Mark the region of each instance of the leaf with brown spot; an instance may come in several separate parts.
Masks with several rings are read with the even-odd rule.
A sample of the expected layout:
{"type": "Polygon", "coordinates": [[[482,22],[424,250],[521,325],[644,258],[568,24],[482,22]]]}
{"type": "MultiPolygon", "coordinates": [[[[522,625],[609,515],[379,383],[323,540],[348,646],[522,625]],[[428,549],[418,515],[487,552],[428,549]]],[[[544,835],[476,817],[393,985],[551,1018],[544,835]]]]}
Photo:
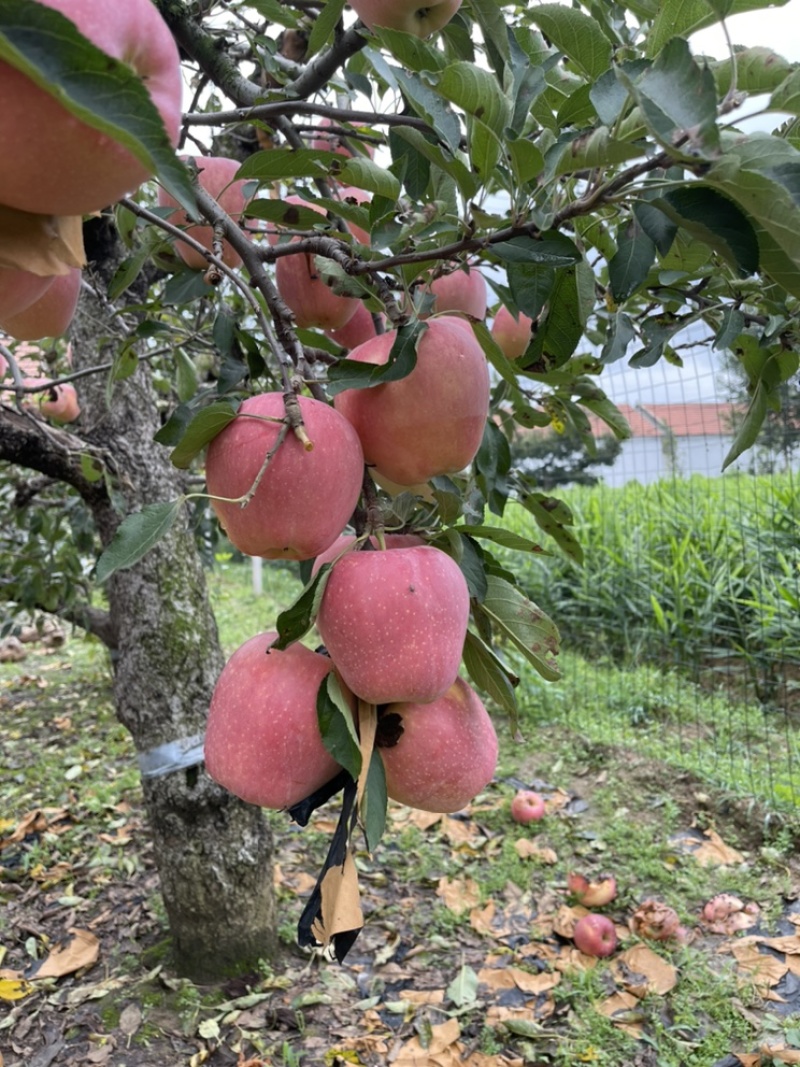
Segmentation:
{"type": "Polygon", "coordinates": [[[638,998],[632,994],[624,991],[619,991],[594,1006],[597,1011],[610,1019],[612,1023],[631,1035],[637,1038],[641,1036],[643,1027],[638,998]]]}

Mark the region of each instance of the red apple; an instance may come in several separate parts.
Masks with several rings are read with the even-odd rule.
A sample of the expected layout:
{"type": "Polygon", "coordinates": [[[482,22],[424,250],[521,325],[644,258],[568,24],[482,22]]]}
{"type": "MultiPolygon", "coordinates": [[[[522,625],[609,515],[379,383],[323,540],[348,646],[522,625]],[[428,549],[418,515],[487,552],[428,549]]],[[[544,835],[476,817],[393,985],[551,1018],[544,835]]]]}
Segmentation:
{"type": "Polygon", "coordinates": [[[212,696],[205,739],[205,763],[210,776],[242,800],[264,807],[281,809],[292,806],[329,781],[341,769],[325,749],[319,732],[316,709],[317,692],[323,679],[334,667],[330,659],[296,643],[281,651],[267,651],[278,635],[264,632],[250,639],[233,654],[223,669],[212,696]]]}
{"type": "MultiPolygon", "coordinates": [[[[271,559],[311,559],[330,546],[351,516],[360,494],[363,472],[363,455],[353,428],[330,406],[311,398],[299,397],[301,413],[314,449],[307,451],[291,429],[270,461],[252,499],[246,506],[214,499],[210,501],[231,542],[244,553],[271,559]]],[[[212,497],[238,498],[249,491],[276,442],[284,414],[283,394],[276,392],[251,397],[243,403],[236,418],[209,444],[206,462],[206,484],[212,497]]]]}
{"type": "Polygon", "coordinates": [[[475,268],[466,267],[441,276],[429,283],[427,290],[435,298],[430,314],[462,313],[481,320],[485,318],[487,310],[487,286],[482,274],[475,268]]]}
{"type": "Polygon", "coordinates": [[[0,322],[23,311],[41,297],[54,280],[54,275],[42,276],[20,269],[4,267],[0,269],[0,322]]]}
{"type": "Polygon", "coordinates": [[[596,880],[590,881],[583,875],[578,872],[570,872],[567,878],[567,885],[569,892],[575,896],[580,904],[588,908],[604,906],[616,897],[617,893],[616,881],[613,875],[607,874],[600,874],[596,880]]]}
{"type": "Polygon", "coordinates": [[[523,825],[543,819],[546,813],[544,800],[538,793],[528,790],[521,790],[516,793],[511,802],[510,811],[513,820],[523,825]]]}
{"type": "Polygon", "coordinates": [[[76,309],[80,292],[81,280],[81,271],[77,268],[70,268],[67,274],[56,276],[40,297],[23,310],[0,321],[0,329],[17,340],[35,340],[46,337],[57,337],[64,333],[70,325],[76,309]]]}
{"type": "MultiPolygon", "coordinates": [[[[197,168],[199,185],[217,201],[222,209],[235,221],[239,221],[247,202],[244,192],[247,182],[243,180],[233,181],[240,166],[238,161],[223,157],[195,157],[181,156],[185,160],[193,160],[197,168]]],[[[213,243],[213,226],[191,224],[184,210],[175,210],[169,219],[210,251],[213,243]]],[[[197,251],[179,240],[174,244],[178,253],[187,265],[193,269],[204,270],[208,267],[208,261],[197,251]]],[[[226,239],[222,241],[222,260],[229,267],[237,267],[241,262],[241,258],[226,239]]],[[[158,187],[158,204],[163,207],[179,208],[178,203],[164,188],[158,187]]]]}
{"type": "MultiPolygon", "coordinates": [[[[72,116],[56,99],[11,65],[0,62],[0,144],[13,147],[13,154],[6,150],[0,163],[0,203],[28,212],[59,215],[77,215],[97,211],[137,188],[152,172],[116,141],[72,116]]],[[[127,0],[112,5],[106,0],[41,0],[46,6],[57,10],[73,21],[81,32],[101,50],[131,67],[140,77],[161,116],[172,144],[176,145],[180,123],[183,86],[178,51],[169,28],[151,0],[127,0]]]]}
{"type": "MultiPolygon", "coordinates": [[[[324,330],[340,329],[352,319],[362,302],[357,298],[336,295],[323,281],[316,268],[314,254],[298,253],[279,258],[276,263],[275,272],[276,284],[283,299],[293,313],[297,326],[301,328],[318,327],[324,330]]],[[[308,202],[297,196],[287,196],[283,203],[301,205],[325,215],[325,210],[321,206],[308,202]]]]}
{"type": "Polygon", "coordinates": [[[531,333],[532,321],[525,313],[520,313],[516,318],[505,306],[501,305],[494,318],[491,329],[494,339],[508,360],[514,360],[520,357],[526,350],[531,341],[531,333]]]}
{"type": "Polygon", "coordinates": [[[388,796],[411,807],[432,812],[455,812],[466,806],[492,779],[497,764],[498,740],[491,719],[477,694],[466,682],[458,678],[444,695],[430,703],[395,703],[388,705],[381,717],[391,738],[400,726],[403,730],[395,744],[378,748],[385,768],[388,796]]]}
{"type": "MultiPolygon", "coordinates": [[[[332,562],[346,549],[355,544],[357,539],[355,534],[342,534],[324,551],[317,556],[312,567],[312,578],[324,563],[332,562]]],[[[412,534],[384,534],[384,540],[387,551],[391,549],[412,547],[426,544],[420,536],[412,534]]],[[[378,542],[374,536],[367,539],[374,550],[379,550],[378,542]]],[[[362,547],[361,551],[371,551],[362,547]]]]}
{"type": "Polygon", "coordinates": [[[577,948],[586,955],[596,957],[606,957],[612,954],[617,946],[617,936],[614,924],[611,919],[603,915],[591,913],[581,917],[576,923],[573,932],[573,939],[577,948]]]}
{"type": "MultiPolygon", "coordinates": [[[[378,474],[401,486],[418,485],[437,475],[458,472],[470,463],[480,447],[488,411],[490,383],[483,351],[471,331],[455,318],[445,316],[430,320],[418,346],[416,366],[410,374],[401,380],[359,390],[346,390],[335,398],[334,405],[354,426],[361,441],[367,463],[375,466],[378,474]]],[[[354,349],[348,359],[381,365],[387,361],[396,333],[391,330],[354,349]]]]}
{"type": "Polygon", "coordinates": [[[430,702],[442,696],[456,680],[463,649],[469,614],[469,593],[461,569],[448,555],[429,545],[381,551],[361,551],[348,553],[333,566],[317,617],[317,630],[349,689],[364,701],[375,704],[398,702],[430,702]]]}
{"type": "MultiPolygon", "coordinates": [[[[70,382],[57,385],[53,385],[50,389],[34,394],[29,394],[24,405],[39,411],[44,417],[60,423],[69,423],[74,421],[80,416],[80,409],[75,388],[70,382]]],[[[33,378],[26,378],[23,383],[27,386],[44,385],[43,379],[33,378]]]]}
{"type": "Polygon", "coordinates": [[[425,38],[442,29],[453,17],[460,7],[461,0],[430,0],[422,5],[419,0],[350,0],[350,5],[362,21],[371,29],[378,26],[401,30],[425,38]]]}
{"type": "Polygon", "coordinates": [[[378,336],[372,315],[360,301],[354,315],[344,326],[338,329],[324,331],[327,336],[343,347],[350,350],[378,336]]]}

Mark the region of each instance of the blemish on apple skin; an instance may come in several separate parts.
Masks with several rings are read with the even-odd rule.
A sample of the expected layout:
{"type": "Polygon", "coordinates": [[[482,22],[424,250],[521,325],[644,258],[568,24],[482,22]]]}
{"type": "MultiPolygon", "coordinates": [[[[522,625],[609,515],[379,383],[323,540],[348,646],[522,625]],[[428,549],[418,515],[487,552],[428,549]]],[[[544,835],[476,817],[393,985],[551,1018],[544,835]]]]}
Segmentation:
{"type": "Polygon", "coordinates": [[[409,591],[410,593],[414,593],[416,590],[415,591],[415,587],[412,583],[410,586],[409,584],[409,591]]]}

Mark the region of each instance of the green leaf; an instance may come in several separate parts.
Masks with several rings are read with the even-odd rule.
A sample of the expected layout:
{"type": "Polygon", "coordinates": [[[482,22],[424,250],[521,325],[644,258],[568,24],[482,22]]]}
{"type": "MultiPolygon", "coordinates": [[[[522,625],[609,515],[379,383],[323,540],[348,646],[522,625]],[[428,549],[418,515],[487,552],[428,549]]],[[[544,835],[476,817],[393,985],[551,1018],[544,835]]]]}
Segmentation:
{"type": "Polygon", "coordinates": [[[746,138],[738,138],[726,147],[725,154],[704,174],[704,183],[722,192],[740,206],[757,232],[761,267],[795,296],[800,296],[800,152],[787,142],[777,137],[756,134],[746,138]]]}
{"type": "Polygon", "coordinates": [[[385,831],[388,803],[388,797],[384,764],[378,748],[374,748],[371,755],[365,790],[361,805],[361,814],[368,850],[373,852],[385,831]]]}
{"type": "Polygon", "coordinates": [[[797,69],[782,82],[771,95],[768,106],[770,110],[786,112],[796,115],[800,115],[800,69],[797,69]]]}
{"type": "Polygon", "coordinates": [[[353,779],[357,780],[360,773],[362,760],[358,736],[352,710],[343,692],[336,673],[332,670],[322,680],[317,695],[316,704],[318,725],[324,746],[333,759],[348,771],[353,779]]]}
{"type": "Polygon", "coordinates": [[[490,72],[470,63],[460,62],[451,64],[437,74],[427,74],[424,79],[432,85],[448,100],[462,110],[494,130],[502,130],[508,123],[510,116],[510,102],[504,94],[495,76],[490,72]]]}
{"type": "MultiPolygon", "coordinates": [[[[736,50],[736,91],[755,95],[772,92],[777,89],[793,71],[793,65],[769,48],[755,47],[736,50]]],[[[733,61],[729,58],[712,66],[718,93],[723,96],[730,89],[733,72],[733,61]]]]}
{"type": "Polygon", "coordinates": [[[456,1008],[462,1008],[474,1003],[477,998],[479,979],[475,971],[467,965],[463,964],[458,974],[446,989],[446,998],[452,1002],[456,1008]]]}
{"type": "Polygon", "coordinates": [[[737,429],[736,434],[722,465],[723,472],[737,458],[754,444],[762,427],[767,412],[769,391],[767,386],[763,380],[759,380],[753,390],[746,414],[737,429]]]}
{"type": "Polygon", "coordinates": [[[428,122],[441,141],[453,152],[458,150],[462,135],[461,127],[458,117],[444,100],[421,76],[400,70],[395,70],[395,77],[405,97],[420,117],[428,122]]]}
{"type": "Polygon", "coordinates": [[[341,16],[345,5],[345,0],[325,0],[324,4],[315,14],[308,40],[305,61],[309,60],[315,55],[328,43],[341,16]]]}
{"type": "Polygon", "coordinates": [[[581,253],[571,239],[558,231],[551,230],[543,232],[539,238],[522,236],[492,245],[492,252],[502,261],[506,263],[535,264],[553,267],[568,267],[581,260],[581,253]]]}
{"type": "Polygon", "coordinates": [[[393,130],[393,135],[408,142],[420,155],[453,179],[462,195],[469,198],[473,197],[480,187],[480,181],[469,169],[461,159],[443,150],[438,144],[434,144],[427,140],[422,131],[409,127],[400,127],[393,130]]]}
{"type": "Polygon", "coordinates": [[[519,361],[523,368],[543,372],[559,367],[568,361],[582,339],[588,316],[593,307],[595,278],[587,263],[581,262],[570,268],[555,272],[552,289],[548,297],[546,314],[539,319],[538,327],[528,348],[519,361]]]}
{"type": "MultiPolygon", "coordinates": [[[[500,61],[511,62],[511,52],[508,26],[502,10],[496,0],[470,0],[470,9],[473,17],[482,29],[484,40],[493,44],[495,52],[500,61]]],[[[502,64],[499,61],[495,68],[498,74],[502,74],[502,70],[498,69],[502,64]]]]}
{"type": "Polygon", "coordinates": [[[723,310],[720,327],[714,339],[714,349],[719,350],[730,350],[733,344],[743,331],[745,326],[745,317],[738,308],[728,307],[723,310]]]}
{"type": "Polygon", "coordinates": [[[700,66],[694,58],[686,41],[674,37],[663,49],[654,63],[637,77],[631,77],[620,67],[619,77],[635,96],[649,129],[666,150],[682,158],[713,160],[719,155],[720,143],[719,132],[716,125],[717,107],[717,95],[712,73],[708,67],[700,66]],[[676,148],[676,138],[688,135],[686,147],[676,148]]]}
{"type": "Polygon", "coordinates": [[[127,569],[134,565],[156,544],[165,536],[172,527],[181,511],[185,499],[181,497],[175,500],[146,505],[141,511],[127,516],[120,525],[110,542],[97,561],[95,576],[98,583],[102,583],[117,571],[127,569]]]}
{"type": "Polygon", "coordinates": [[[639,224],[634,215],[620,230],[617,235],[617,251],[608,264],[608,276],[614,300],[618,305],[625,302],[644,282],[655,259],[655,245],[639,224]]]}
{"type": "Polygon", "coordinates": [[[610,364],[624,357],[630,343],[635,337],[635,331],[629,316],[623,312],[617,312],[609,318],[607,338],[602,350],[600,358],[604,364],[610,364]]]}
{"type": "Polygon", "coordinates": [[[235,418],[237,409],[230,401],[220,399],[201,410],[192,418],[178,444],[173,451],[170,458],[174,466],[183,469],[187,469],[197,454],[235,418]]]}
{"type": "MultiPolygon", "coordinates": [[[[652,13],[646,17],[655,17],[647,39],[647,51],[649,55],[656,55],[668,40],[676,36],[686,37],[705,27],[720,21],[720,15],[714,9],[714,5],[706,0],[659,0],[653,7],[652,13]]],[[[727,17],[739,13],[761,9],[766,6],[763,0],[734,0],[730,3],[726,3],[727,17]]],[[[776,0],[775,6],[783,6],[789,0],[776,0]]]]}
{"type": "Polygon", "coordinates": [[[29,0],[4,0],[0,9],[0,58],[22,72],[40,88],[53,97],[75,118],[128,149],[151,174],[157,174],[165,186],[194,217],[197,212],[194,191],[186,169],[176,157],[160,115],[141,77],[126,63],[109,57],[79,33],[74,23],[59,11],[29,0]]]}
{"type": "Polygon", "coordinates": [[[571,529],[574,520],[571,511],[564,501],[548,496],[544,493],[528,490],[527,483],[523,478],[522,489],[518,494],[519,501],[531,514],[541,529],[555,540],[561,549],[571,558],[579,563],[583,563],[583,550],[571,529]]]}
{"type": "Polygon", "coordinates": [[[400,184],[395,175],[366,156],[355,156],[346,160],[337,175],[337,180],[344,184],[351,185],[391,200],[396,200],[400,194],[400,184]]]}
{"type": "Polygon", "coordinates": [[[441,70],[446,66],[447,60],[441,51],[413,34],[393,29],[377,27],[374,32],[376,37],[388,52],[401,63],[403,68],[411,72],[432,71],[441,70]]]}
{"type": "Polygon", "coordinates": [[[759,265],[759,250],[757,236],[749,219],[731,199],[706,186],[695,183],[693,185],[675,189],[652,201],[653,205],[686,230],[694,238],[702,241],[721,255],[730,266],[744,274],[755,274],[759,265]]]}
{"type": "Polygon", "coordinates": [[[491,618],[492,622],[514,645],[546,680],[555,681],[560,678],[560,671],[556,659],[559,651],[560,637],[555,625],[546,614],[516,588],[503,579],[491,574],[487,576],[488,591],[480,609],[491,618]]]}
{"type": "Polygon", "coordinates": [[[626,419],[610,399],[584,398],[580,400],[581,405],[589,410],[607,424],[617,439],[624,440],[629,439],[632,435],[632,431],[626,419]]]}
{"type": "Polygon", "coordinates": [[[457,526],[458,531],[469,536],[489,540],[504,547],[515,550],[543,554],[549,554],[537,543],[528,538],[501,527],[486,525],[466,525],[457,526]]]}
{"type": "Polygon", "coordinates": [[[528,140],[519,138],[506,141],[505,147],[508,154],[512,169],[517,182],[523,185],[528,183],[541,174],[544,167],[544,159],[540,150],[528,140]]]}
{"type": "Polygon", "coordinates": [[[81,473],[86,480],[91,483],[95,483],[102,479],[104,472],[104,465],[98,458],[87,453],[81,453],[80,458],[81,473]]]}
{"type": "Polygon", "coordinates": [[[333,566],[327,563],[322,565],[316,574],[306,585],[292,604],[279,615],[276,621],[278,637],[271,647],[282,651],[290,644],[302,638],[312,627],[318,613],[320,603],[333,566]]]}
{"type": "Polygon", "coordinates": [[[253,153],[242,165],[236,175],[236,179],[253,179],[264,183],[293,178],[327,178],[332,170],[339,172],[344,157],[333,152],[316,149],[294,149],[277,147],[253,153]]]}
{"type": "Polygon", "coordinates": [[[676,235],[677,225],[673,220],[647,200],[643,200],[633,204],[633,211],[636,219],[641,228],[647,236],[654,244],[659,255],[664,256],[668,254],[676,235]]]}
{"type": "Polygon", "coordinates": [[[515,689],[520,680],[499,658],[482,639],[468,630],[463,651],[463,660],[465,668],[476,688],[486,695],[510,715],[512,728],[516,732],[518,718],[518,710],[515,689]]]}
{"type": "Polygon", "coordinates": [[[345,359],[331,366],[328,372],[328,394],[333,396],[347,389],[367,388],[407,377],[415,367],[417,346],[426,327],[424,322],[415,321],[398,329],[386,363],[376,364],[345,359]]]}
{"type": "Polygon", "coordinates": [[[556,46],[562,52],[591,80],[599,77],[610,67],[612,50],[611,45],[594,19],[581,11],[556,3],[533,5],[528,8],[528,16],[556,46]]]}
{"type": "Polygon", "coordinates": [[[277,226],[283,226],[288,229],[301,231],[310,230],[321,227],[331,230],[331,221],[310,207],[278,200],[259,198],[250,202],[245,213],[247,218],[255,218],[272,222],[277,226]]]}

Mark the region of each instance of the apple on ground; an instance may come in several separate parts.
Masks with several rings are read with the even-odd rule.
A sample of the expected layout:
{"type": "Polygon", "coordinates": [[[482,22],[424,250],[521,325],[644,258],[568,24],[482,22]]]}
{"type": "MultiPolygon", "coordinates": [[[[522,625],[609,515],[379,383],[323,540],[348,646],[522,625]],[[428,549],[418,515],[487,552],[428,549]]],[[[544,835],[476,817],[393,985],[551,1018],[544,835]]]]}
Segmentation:
{"type": "Polygon", "coordinates": [[[496,770],[498,742],[492,721],[476,692],[460,678],[443,695],[430,703],[393,703],[386,707],[379,720],[378,743],[385,770],[388,796],[406,805],[425,811],[447,813],[461,810],[489,784],[496,770]],[[397,741],[393,744],[381,743],[381,736],[397,741]]]}
{"type": "Polygon", "coordinates": [[[501,305],[494,318],[491,329],[492,336],[508,360],[518,359],[526,350],[532,339],[531,331],[532,321],[528,316],[520,312],[516,318],[505,306],[501,305]]]}
{"type": "Polygon", "coordinates": [[[67,274],[55,276],[39,298],[19,312],[0,320],[0,329],[17,340],[22,341],[61,336],[68,328],[73,318],[79,298],[81,283],[81,272],[79,268],[70,268],[67,274]]]}
{"type": "Polygon", "coordinates": [[[220,675],[211,700],[205,740],[205,761],[208,774],[232,793],[249,803],[280,810],[298,803],[335,776],[341,769],[324,747],[318,725],[315,699],[322,680],[335,668],[331,660],[295,642],[284,651],[268,650],[278,635],[272,632],[255,635],[232,654],[220,675]]]}
{"type": "Polygon", "coordinates": [[[209,444],[206,461],[206,481],[213,508],[232,543],[244,553],[271,559],[309,560],[330,546],[350,519],[360,494],[363,475],[363,454],[353,427],[330,406],[313,398],[299,397],[300,411],[313,448],[308,451],[290,429],[269,462],[251,500],[245,505],[216,498],[239,498],[250,491],[270,451],[275,447],[285,414],[283,395],[277,391],[248,398],[241,406],[237,415],[209,444]]]}
{"type": "Polygon", "coordinates": [[[541,795],[534,791],[528,790],[519,790],[512,799],[510,809],[512,819],[519,824],[523,825],[543,819],[546,813],[545,803],[541,795]]]}
{"type": "Polygon", "coordinates": [[[605,906],[617,896],[617,887],[615,877],[610,874],[601,874],[591,881],[582,874],[574,871],[568,874],[567,881],[567,888],[577,899],[580,904],[588,908],[605,906]]]}
{"type": "Polygon", "coordinates": [[[483,321],[487,311],[487,288],[483,275],[475,267],[467,267],[436,278],[427,285],[427,290],[434,299],[432,308],[424,317],[433,314],[461,313],[483,321]]]}
{"type": "MultiPolygon", "coordinates": [[[[6,151],[0,167],[0,203],[25,211],[49,215],[79,215],[98,211],[138,188],[153,173],[121,144],[73,116],[54,97],[8,63],[0,62],[0,145],[13,145],[13,154],[6,151]]],[[[183,85],[178,50],[169,28],[151,0],[125,0],[112,6],[92,0],[41,0],[45,6],[57,10],[73,22],[81,33],[105,53],[128,65],[140,77],[162,119],[172,146],[177,144],[181,116],[183,85]]]]}
{"type": "MultiPolygon", "coordinates": [[[[247,182],[243,180],[234,181],[234,177],[240,167],[240,162],[225,157],[209,156],[191,157],[182,155],[184,162],[193,161],[198,171],[198,183],[235,222],[240,220],[247,202],[244,191],[247,182]]],[[[214,230],[212,226],[194,224],[179,206],[177,201],[163,188],[158,189],[158,204],[163,207],[171,207],[175,209],[168,220],[178,226],[207,249],[212,250],[214,230]]],[[[209,264],[202,254],[180,240],[176,240],[175,247],[179,255],[188,266],[197,270],[205,270],[209,264]]],[[[229,267],[234,268],[241,264],[241,258],[228,241],[222,240],[222,261],[229,267]]]]}
{"type": "Polygon", "coordinates": [[[470,610],[468,588],[462,572],[452,558],[433,546],[415,546],[389,550],[349,552],[333,566],[321,602],[316,624],[323,642],[348,688],[365,702],[376,704],[400,702],[432,702],[444,694],[455,681],[461,660],[470,610]]]}
{"type": "MultiPolygon", "coordinates": [[[[340,329],[352,319],[362,302],[357,298],[337,295],[324,283],[316,268],[314,255],[306,252],[283,255],[275,264],[275,281],[281,296],[293,314],[297,326],[301,328],[316,327],[326,330],[340,329]]],[[[324,215],[325,208],[292,195],[285,198],[284,203],[306,207],[324,215]]],[[[275,243],[275,238],[270,238],[271,243],[275,243]]]]}
{"type": "Polygon", "coordinates": [[[681,926],[678,914],[672,907],[660,901],[649,899],[641,903],[635,910],[629,921],[629,925],[633,933],[644,939],[663,941],[674,939],[680,942],[685,941],[688,935],[686,929],[681,926]]]}
{"type": "Polygon", "coordinates": [[[350,5],[364,24],[373,29],[377,26],[400,30],[425,38],[442,29],[455,15],[461,4],[461,0],[429,0],[424,4],[417,0],[350,0],[350,5]]]}
{"type": "Polygon", "coordinates": [[[609,956],[615,951],[618,941],[615,927],[613,921],[605,915],[590,913],[583,916],[576,922],[573,932],[573,940],[577,948],[586,955],[601,958],[609,956]]]}
{"type": "MultiPolygon", "coordinates": [[[[334,405],[354,426],[362,444],[366,461],[380,475],[401,486],[416,486],[435,476],[460,471],[470,464],[482,442],[488,410],[490,386],[488,369],[481,346],[465,323],[454,316],[430,319],[418,345],[416,366],[406,378],[365,389],[343,391],[335,397],[334,405]]],[[[380,365],[387,361],[397,331],[386,332],[350,351],[349,360],[380,365]]]]}

